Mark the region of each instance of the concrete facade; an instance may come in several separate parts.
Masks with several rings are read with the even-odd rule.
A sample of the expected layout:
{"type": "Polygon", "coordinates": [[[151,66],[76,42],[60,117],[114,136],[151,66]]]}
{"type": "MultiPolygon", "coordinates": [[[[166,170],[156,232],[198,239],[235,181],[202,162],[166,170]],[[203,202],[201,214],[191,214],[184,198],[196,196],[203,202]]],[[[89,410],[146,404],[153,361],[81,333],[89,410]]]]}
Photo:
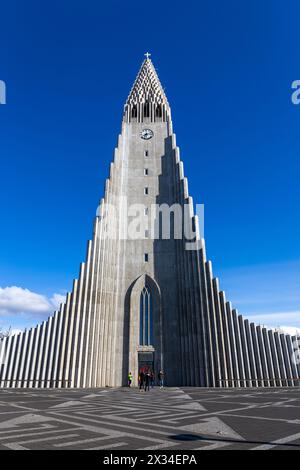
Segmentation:
{"type": "Polygon", "coordinates": [[[170,107],[151,60],[147,57],[143,63],[124,107],[122,126],[110,171],[94,225],[93,239],[88,242],[86,260],[81,264],[78,279],[74,280],[73,288],[58,311],[46,321],[32,329],[4,339],[0,344],[0,387],[39,388],[122,386],[126,384],[129,370],[133,375],[133,384],[137,385],[139,365],[143,358],[151,358],[156,373],[161,369],[165,370],[166,381],[169,386],[237,387],[290,386],[299,385],[299,366],[294,358],[299,358],[299,339],[251,324],[232,307],[219,287],[219,280],[213,277],[212,265],[206,258],[204,242],[199,235],[199,222],[194,210],[172,124],[170,107]],[[164,237],[162,233],[164,220],[160,212],[171,207],[187,215],[190,228],[196,235],[184,233],[184,237],[179,238],[173,233],[177,228],[185,229],[185,220],[171,218],[170,236],[164,237]],[[143,307],[144,323],[141,323],[141,294],[145,287],[149,293],[147,308],[143,307]],[[145,327],[144,337],[151,338],[151,343],[141,341],[141,324],[145,327]],[[186,244],[191,241],[197,241],[197,249],[188,250],[186,244]],[[137,205],[141,206],[142,216],[136,221],[137,205]],[[149,226],[149,213],[155,224],[149,226]]]}

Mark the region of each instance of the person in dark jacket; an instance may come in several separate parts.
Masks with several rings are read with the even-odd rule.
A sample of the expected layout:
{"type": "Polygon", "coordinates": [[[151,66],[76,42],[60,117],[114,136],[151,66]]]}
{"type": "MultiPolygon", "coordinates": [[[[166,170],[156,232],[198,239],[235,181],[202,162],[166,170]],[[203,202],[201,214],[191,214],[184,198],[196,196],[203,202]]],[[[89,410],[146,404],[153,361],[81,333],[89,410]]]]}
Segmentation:
{"type": "Polygon", "coordinates": [[[159,383],[160,387],[160,389],[163,389],[164,385],[164,374],[163,370],[160,370],[158,376],[159,383]]]}
{"type": "Polygon", "coordinates": [[[148,390],[149,392],[150,380],[150,374],[149,370],[148,370],[145,375],[144,382],[144,390],[146,391],[148,390]]]}
{"type": "Polygon", "coordinates": [[[139,390],[141,391],[144,385],[144,383],[145,375],[143,371],[141,369],[139,379],[139,390]]]}
{"type": "Polygon", "coordinates": [[[155,375],[153,370],[151,370],[150,375],[150,382],[151,388],[154,388],[155,382],[155,375]]]}

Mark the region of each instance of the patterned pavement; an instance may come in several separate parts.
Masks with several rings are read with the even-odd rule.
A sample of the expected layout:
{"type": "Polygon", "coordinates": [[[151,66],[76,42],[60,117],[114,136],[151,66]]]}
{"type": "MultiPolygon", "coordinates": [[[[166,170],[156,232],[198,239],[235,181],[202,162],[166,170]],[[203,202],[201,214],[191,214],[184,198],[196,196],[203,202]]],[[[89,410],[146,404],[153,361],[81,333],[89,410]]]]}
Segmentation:
{"type": "Polygon", "coordinates": [[[30,449],[57,449],[149,450],[166,449],[173,450],[252,449],[300,449],[300,388],[288,389],[248,389],[236,390],[189,388],[156,388],[145,393],[136,389],[120,388],[119,389],[43,390],[0,390],[0,450],[11,449],[17,450],[30,449]]]}

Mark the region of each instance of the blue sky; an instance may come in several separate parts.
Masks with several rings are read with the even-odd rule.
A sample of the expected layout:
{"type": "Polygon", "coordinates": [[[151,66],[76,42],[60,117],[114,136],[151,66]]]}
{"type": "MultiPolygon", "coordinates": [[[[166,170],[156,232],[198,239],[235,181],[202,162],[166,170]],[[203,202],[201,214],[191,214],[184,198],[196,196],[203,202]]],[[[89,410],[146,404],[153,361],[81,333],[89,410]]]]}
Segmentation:
{"type": "Polygon", "coordinates": [[[205,204],[205,232],[207,253],[228,297],[243,314],[269,325],[300,326],[300,234],[299,205],[300,141],[299,137],[300,107],[291,103],[291,82],[300,78],[299,53],[299,20],[300,6],[298,1],[254,0],[247,2],[235,0],[208,2],[201,1],[179,2],[96,1],[24,2],[12,0],[1,6],[0,57],[0,78],[7,84],[7,105],[0,105],[0,199],[1,203],[0,262],[0,326],[18,328],[33,325],[50,313],[77,276],[80,261],[84,259],[87,239],[91,237],[93,220],[120,129],[123,105],[145,53],[149,49],[171,105],[175,130],[194,202],[205,204]]]}

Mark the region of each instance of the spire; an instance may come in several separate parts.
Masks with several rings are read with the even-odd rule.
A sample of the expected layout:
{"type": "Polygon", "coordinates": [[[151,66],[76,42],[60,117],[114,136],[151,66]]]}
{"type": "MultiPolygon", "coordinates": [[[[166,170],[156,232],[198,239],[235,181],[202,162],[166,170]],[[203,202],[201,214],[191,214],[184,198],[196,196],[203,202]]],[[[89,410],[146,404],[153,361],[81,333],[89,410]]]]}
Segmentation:
{"type": "Polygon", "coordinates": [[[146,51],[145,57],[129,95],[124,108],[124,121],[127,122],[160,122],[170,120],[170,108],[163,88],[161,84],[153,64],[150,58],[151,54],[146,51]]]}

